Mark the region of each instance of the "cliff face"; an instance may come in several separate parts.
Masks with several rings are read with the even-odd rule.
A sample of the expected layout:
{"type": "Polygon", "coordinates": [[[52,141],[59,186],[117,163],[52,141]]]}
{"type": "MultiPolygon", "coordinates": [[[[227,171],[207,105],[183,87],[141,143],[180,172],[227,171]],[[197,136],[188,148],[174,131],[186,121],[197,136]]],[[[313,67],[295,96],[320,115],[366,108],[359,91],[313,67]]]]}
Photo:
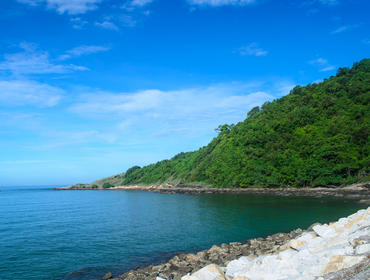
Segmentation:
{"type": "Polygon", "coordinates": [[[114,185],[148,185],[165,183],[233,188],[238,187],[297,187],[336,186],[361,181],[368,181],[370,161],[369,157],[370,143],[369,139],[370,121],[370,59],[365,59],[350,68],[339,68],[337,75],[317,84],[311,84],[304,87],[297,86],[286,96],[252,109],[245,120],[234,125],[220,125],[217,130],[220,134],[207,145],[194,152],[181,153],[169,160],[165,160],[141,168],[137,166],[128,169],[126,173],[106,179],[100,187],[114,185]]]}

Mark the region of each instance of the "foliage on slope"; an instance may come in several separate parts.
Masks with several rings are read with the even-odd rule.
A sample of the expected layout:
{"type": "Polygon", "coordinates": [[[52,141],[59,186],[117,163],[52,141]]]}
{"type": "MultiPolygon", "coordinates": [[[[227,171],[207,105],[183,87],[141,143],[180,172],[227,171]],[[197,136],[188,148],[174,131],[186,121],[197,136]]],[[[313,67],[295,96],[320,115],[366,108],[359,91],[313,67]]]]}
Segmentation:
{"type": "Polygon", "coordinates": [[[218,187],[279,187],[290,186],[299,187],[325,185],[338,185],[368,178],[370,162],[369,157],[369,148],[370,110],[369,106],[370,92],[370,59],[365,59],[350,68],[340,68],[336,76],[304,87],[297,86],[288,95],[274,101],[263,104],[261,108],[253,108],[248,114],[246,120],[235,125],[223,125],[218,128],[219,134],[206,146],[194,152],[181,153],[169,160],[165,160],[141,168],[137,166],[128,169],[121,184],[157,184],[166,182],[175,183],[181,182],[189,184],[201,183],[218,187]]]}
{"type": "Polygon", "coordinates": [[[101,179],[95,181],[90,184],[85,184],[79,183],[71,186],[72,188],[77,189],[106,189],[111,188],[117,186],[121,184],[125,176],[125,174],[123,173],[101,179]]]}

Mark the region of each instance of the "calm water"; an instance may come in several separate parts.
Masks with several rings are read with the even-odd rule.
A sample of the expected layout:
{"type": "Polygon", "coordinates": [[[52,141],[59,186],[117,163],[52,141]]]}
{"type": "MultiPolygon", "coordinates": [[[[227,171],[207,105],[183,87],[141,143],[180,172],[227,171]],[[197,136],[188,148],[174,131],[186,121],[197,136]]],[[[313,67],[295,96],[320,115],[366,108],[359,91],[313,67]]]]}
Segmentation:
{"type": "Polygon", "coordinates": [[[49,188],[2,187],[0,194],[0,280],[13,279],[99,279],[108,271],[118,274],[135,266],[165,259],[177,251],[188,251],[205,248],[224,242],[239,241],[283,231],[289,231],[298,227],[307,227],[316,221],[327,222],[352,213],[361,208],[359,204],[350,201],[330,199],[289,198],[281,197],[234,195],[168,195],[135,191],[54,191],[49,188]]]}

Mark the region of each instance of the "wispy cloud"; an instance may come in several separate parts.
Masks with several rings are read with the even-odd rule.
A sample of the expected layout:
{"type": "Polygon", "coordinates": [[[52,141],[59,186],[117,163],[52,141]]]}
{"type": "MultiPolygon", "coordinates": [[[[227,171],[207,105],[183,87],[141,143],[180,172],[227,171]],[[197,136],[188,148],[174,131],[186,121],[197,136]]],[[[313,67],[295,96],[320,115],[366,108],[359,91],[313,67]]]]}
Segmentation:
{"type": "Polygon", "coordinates": [[[107,123],[114,122],[115,130],[121,135],[125,135],[126,141],[130,136],[130,131],[135,130],[134,137],[142,137],[140,131],[145,133],[146,137],[157,135],[183,135],[193,136],[208,133],[220,123],[230,123],[242,120],[248,110],[280,95],[283,90],[285,95],[293,87],[293,83],[276,83],[269,85],[262,82],[254,82],[250,83],[242,83],[220,84],[210,86],[169,91],[164,91],[156,89],[146,90],[130,93],[92,92],[82,95],[79,101],[70,107],[69,111],[85,117],[104,119],[107,123]]]}
{"type": "Polygon", "coordinates": [[[338,0],[308,0],[304,1],[301,1],[300,4],[302,6],[310,6],[318,4],[320,5],[327,6],[334,6],[338,5],[340,1],[338,0]]]}
{"type": "Polygon", "coordinates": [[[111,21],[106,20],[99,22],[95,22],[95,25],[101,28],[112,30],[116,30],[115,31],[119,30],[118,26],[114,23],[111,21]]]}
{"type": "Polygon", "coordinates": [[[5,71],[15,75],[40,74],[61,73],[65,73],[73,71],[82,71],[89,70],[85,67],[72,64],[57,64],[52,62],[49,56],[49,52],[38,50],[36,46],[32,44],[23,43],[19,46],[24,50],[21,52],[4,55],[4,60],[0,64],[0,71],[5,71]]]}
{"type": "Polygon", "coordinates": [[[102,0],[18,0],[18,2],[19,2],[34,6],[42,4],[45,5],[48,9],[52,9],[57,11],[57,12],[61,14],[65,13],[73,15],[86,13],[88,11],[96,9],[98,5],[102,0]]]}
{"type": "Polygon", "coordinates": [[[66,53],[60,56],[59,59],[62,60],[68,59],[73,57],[77,57],[96,53],[108,51],[110,48],[104,46],[90,45],[82,45],[84,46],[79,46],[67,51],[66,52],[66,53]]]}
{"type": "Polygon", "coordinates": [[[359,27],[361,25],[357,24],[352,24],[354,25],[344,25],[339,27],[331,32],[331,34],[337,34],[345,32],[350,31],[359,27]]]}
{"type": "Polygon", "coordinates": [[[133,16],[129,15],[122,15],[118,17],[118,20],[121,24],[122,25],[126,27],[135,27],[137,23],[136,19],[133,16]]]}
{"type": "Polygon", "coordinates": [[[133,6],[143,7],[144,6],[149,4],[153,2],[155,0],[132,0],[131,2],[130,0],[130,5],[133,6]]]}
{"type": "Polygon", "coordinates": [[[257,43],[252,43],[248,45],[243,47],[239,48],[239,53],[244,56],[248,55],[251,56],[266,56],[268,53],[269,52],[259,47],[257,43]]]}
{"type": "Polygon", "coordinates": [[[318,66],[320,72],[324,72],[333,70],[337,67],[335,66],[330,64],[327,59],[323,58],[319,57],[321,58],[319,58],[309,61],[309,64],[318,66]]]}
{"type": "Polygon", "coordinates": [[[51,86],[47,84],[39,83],[34,81],[20,80],[13,80],[9,81],[0,81],[0,105],[20,106],[24,106],[29,105],[39,107],[51,107],[57,105],[61,99],[63,95],[64,91],[58,88],[51,86]]]}
{"type": "Polygon", "coordinates": [[[256,3],[258,1],[256,0],[188,0],[188,1],[191,5],[208,6],[218,6],[235,5],[239,5],[239,6],[256,3]]]}
{"type": "Polygon", "coordinates": [[[88,21],[84,20],[79,17],[73,17],[75,18],[71,18],[70,21],[72,25],[73,28],[78,29],[82,29],[87,23],[88,25],[88,21]]]}

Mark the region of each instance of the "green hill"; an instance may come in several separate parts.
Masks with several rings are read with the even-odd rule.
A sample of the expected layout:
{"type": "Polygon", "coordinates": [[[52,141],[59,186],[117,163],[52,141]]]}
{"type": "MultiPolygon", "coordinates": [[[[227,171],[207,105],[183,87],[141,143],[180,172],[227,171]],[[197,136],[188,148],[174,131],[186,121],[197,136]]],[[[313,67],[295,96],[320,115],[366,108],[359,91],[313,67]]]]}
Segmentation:
{"type": "Polygon", "coordinates": [[[365,59],[350,68],[340,68],[336,76],[326,79],[321,83],[295,87],[288,95],[274,101],[252,109],[245,120],[234,125],[222,125],[217,128],[219,134],[208,145],[193,152],[181,153],[169,160],[165,160],[141,168],[137,166],[128,169],[120,185],[173,183],[202,184],[217,187],[303,187],[325,185],[339,185],[369,179],[369,146],[370,112],[369,104],[370,94],[370,59],[365,59]]]}

